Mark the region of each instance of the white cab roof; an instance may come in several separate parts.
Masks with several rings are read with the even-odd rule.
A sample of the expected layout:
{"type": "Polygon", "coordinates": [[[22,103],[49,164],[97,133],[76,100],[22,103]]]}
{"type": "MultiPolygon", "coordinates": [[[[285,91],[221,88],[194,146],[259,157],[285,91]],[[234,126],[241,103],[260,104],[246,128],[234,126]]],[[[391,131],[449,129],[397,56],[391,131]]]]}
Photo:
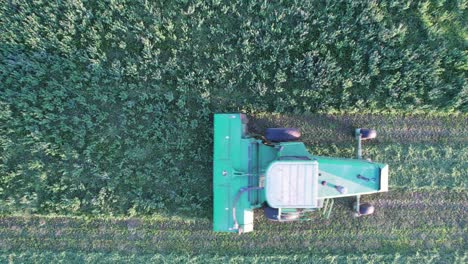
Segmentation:
{"type": "Polygon", "coordinates": [[[269,205],[274,208],[316,208],[318,201],[318,161],[287,160],[289,161],[273,161],[266,172],[266,199],[269,205]]]}

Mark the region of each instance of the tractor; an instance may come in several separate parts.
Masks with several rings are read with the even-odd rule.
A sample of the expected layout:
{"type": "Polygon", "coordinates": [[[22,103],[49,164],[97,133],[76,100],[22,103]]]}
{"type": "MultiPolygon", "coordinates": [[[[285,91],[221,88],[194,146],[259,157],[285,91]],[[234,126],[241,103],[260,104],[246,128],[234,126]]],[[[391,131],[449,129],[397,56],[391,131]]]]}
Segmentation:
{"type": "Polygon", "coordinates": [[[299,141],[301,134],[297,128],[267,128],[264,136],[248,132],[248,117],[241,113],[223,113],[214,115],[213,193],[213,231],[243,233],[254,231],[254,210],[262,207],[267,220],[285,222],[309,220],[313,212],[317,212],[326,218],[330,217],[335,198],[354,197],[355,201],[352,209],[355,216],[371,215],[374,211],[373,205],[359,202],[362,195],[388,191],[388,165],[362,159],[361,141],[376,138],[376,130],[359,128],[353,132],[357,143],[357,159],[317,156],[308,151],[304,143],[299,141]]]}

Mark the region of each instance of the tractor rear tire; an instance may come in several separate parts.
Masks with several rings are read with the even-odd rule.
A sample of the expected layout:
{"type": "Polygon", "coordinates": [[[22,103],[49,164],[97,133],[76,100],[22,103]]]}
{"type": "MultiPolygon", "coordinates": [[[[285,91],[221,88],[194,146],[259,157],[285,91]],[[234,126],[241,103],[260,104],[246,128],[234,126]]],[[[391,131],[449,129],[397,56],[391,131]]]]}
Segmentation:
{"type": "Polygon", "coordinates": [[[362,215],[368,215],[373,214],[375,210],[374,206],[368,203],[362,203],[361,205],[360,203],[359,214],[362,215]]]}
{"type": "Polygon", "coordinates": [[[366,129],[362,128],[361,130],[360,128],[361,138],[363,140],[364,140],[376,138],[377,134],[376,130],[372,129],[366,129]]]}
{"type": "Polygon", "coordinates": [[[278,209],[274,208],[273,208],[266,206],[264,209],[264,214],[267,219],[273,221],[278,221],[278,209]]]}
{"type": "Polygon", "coordinates": [[[280,211],[276,208],[271,208],[273,207],[266,206],[264,209],[264,214],[267,219],[271,221],[291,221],[296,220],[300,218],[300,213],[298,212],[292,213],[294,212],[288,213],[284,213],[281,215],[281,219],[278,218],[278,213],[280,211]]]}
{"type": "Polygon", "coordinates": [[[268,128],[265,133],[265,137],[268,141],[275,142],[282,142],[295,141],[301,138],[301,134],[298,128],[268,128]]]}

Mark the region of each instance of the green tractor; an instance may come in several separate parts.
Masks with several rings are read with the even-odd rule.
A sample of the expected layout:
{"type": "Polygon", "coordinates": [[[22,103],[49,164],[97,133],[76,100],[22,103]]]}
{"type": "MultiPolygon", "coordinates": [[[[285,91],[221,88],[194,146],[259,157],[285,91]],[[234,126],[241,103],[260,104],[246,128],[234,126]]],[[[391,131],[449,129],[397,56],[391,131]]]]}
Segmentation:
{"type": "Polygon", "coordinates": [[[214,195],[214,231],[243,233],[253,231],[254,209],[263,208],[267,220],[283,222],[307,220],[313,211],[320,211],[323,216],[329,218],[333,205],[334,198],[347,197],[356,197],[353,209],[356,216],[368,215],[374,213],[374,207],[367,203],[360,204],[360,195],[388,191],[388,165],[361,159],[361,140],[376,138],[376,131],[369,129],[356,129],[355,136],[358,143],[357,159],[350,159],[316,156],[308,152],[304,144],[298,141],[300,137],[299,129],[292,128],[268,128],[264,137],[248,133],[247,126],[248,119],[245,114],[232,113],[228,114],[215,114],[214,119],[213,191],[214,195]]]}

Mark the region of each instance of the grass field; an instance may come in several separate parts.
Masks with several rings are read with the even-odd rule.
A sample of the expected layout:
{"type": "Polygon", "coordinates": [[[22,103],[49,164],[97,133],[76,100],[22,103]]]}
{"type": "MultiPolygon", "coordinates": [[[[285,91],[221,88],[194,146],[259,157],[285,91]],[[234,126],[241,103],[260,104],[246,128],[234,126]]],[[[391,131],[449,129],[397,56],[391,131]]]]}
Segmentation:
{"type": "MultiPolygon", "coordinates": [[[[342,115],[317,114],[304,116],[287,116],[260,114],[251,117],[250,129],[259,133],[269,126],[292,126],[301,127],[304,140],[314,152],[322,155],[353,156],[354,143],[350,134],[353,127],[360,126],[374,127],[378,130],[378,139],[365,145],[365,155],[377,161],[387,162],[390,166],[390,192],[363,197],[367,201],[373,203],[378,210],[370,217],[353,218],[349,208],[352,201],[348,199],[338,199],[330,221],[316,215],[311,221],[296,223],[272,223],[267,221],[259,210],[256,215],[254,232],[242,236],[211,232],[210,204],[205,205],[197,212],[190,214],[157,214],[150,216],[113,218],[109,217],[81,217],[26,215],[2,215],[0,222],[0,246],[2,262],[64,261],[69,262],[150,262],[181,263],[258,262],[358,263],[362,262],[463,263],[467,261],[467,218],[468,198],[466,177],[468,154],[466,126],[467,118],[463,115],[440,116],[342,115]]],[[[206,177],[211,178],[210,171],[207,164],[206,177]]]]}
{"type": "Polygon", "coordinates": [[[387,194],[374,195],[366,200],[374,203],[379,210],[372,216],[364,218],[353,218],[347,207],[351,201],[340,199],[330,221],[317,217],[309,222],[286,224],[271,223],[266,221],[261,213],[257,213],[255,233],[239,235],[212,233],[210,219],[202,218],[159,217],[147,218],[97,218],[87,219],[78,217],[40,216],[5,216],[1,218],[0,227],[1,247],[3,258],[22,259],[62,259],[66,260],[97,259],[106,257],[105,261],[131,259],[143,261],[153,258],[162,260],[183,262],[195,256],[198,262],[226,260],[230,258],[253,261],[279,260],[288,261],[313,260],[327,262],[334,259],[342,261],[350,259],[358,262],[363,255],[371,261],[412,260],[416,262],[431,259],[436,263],[444,262],[449,263],[466,261],[466,217],[467,197],[466,192],[444,191],[393,191],[387,194]]]}
{"type": "Polygon", "coordinates": [[[466,3],[461,1],[427,0],[360,1],[352,0],[320,1],[263,1],[253,0],[163,1],[129,0],[87,1],[0,0],[0,263],[71,263],[96,262],[215,263],[274,262],[323,263],[467,263],[468,101],[466,35],[466,3]],[[244,112],[250,115],[249,129],[260,134],[268,127],[299,127],[310,151],[319,155],[354,157],[355,145],[351,133],[355,127],[376,128],[379,138],[365,144],[364,157],[390,165],[390,192],[363,197],[377,206],[376,215],[357,219],[350,216],[349,200],[339,199],[330,221],[317,217],[308,222],[285,224],[268,223],[259,211],[255,216],[255,233],[240,235],[212,233],[212,207],[213,113],[244,112]]]}

